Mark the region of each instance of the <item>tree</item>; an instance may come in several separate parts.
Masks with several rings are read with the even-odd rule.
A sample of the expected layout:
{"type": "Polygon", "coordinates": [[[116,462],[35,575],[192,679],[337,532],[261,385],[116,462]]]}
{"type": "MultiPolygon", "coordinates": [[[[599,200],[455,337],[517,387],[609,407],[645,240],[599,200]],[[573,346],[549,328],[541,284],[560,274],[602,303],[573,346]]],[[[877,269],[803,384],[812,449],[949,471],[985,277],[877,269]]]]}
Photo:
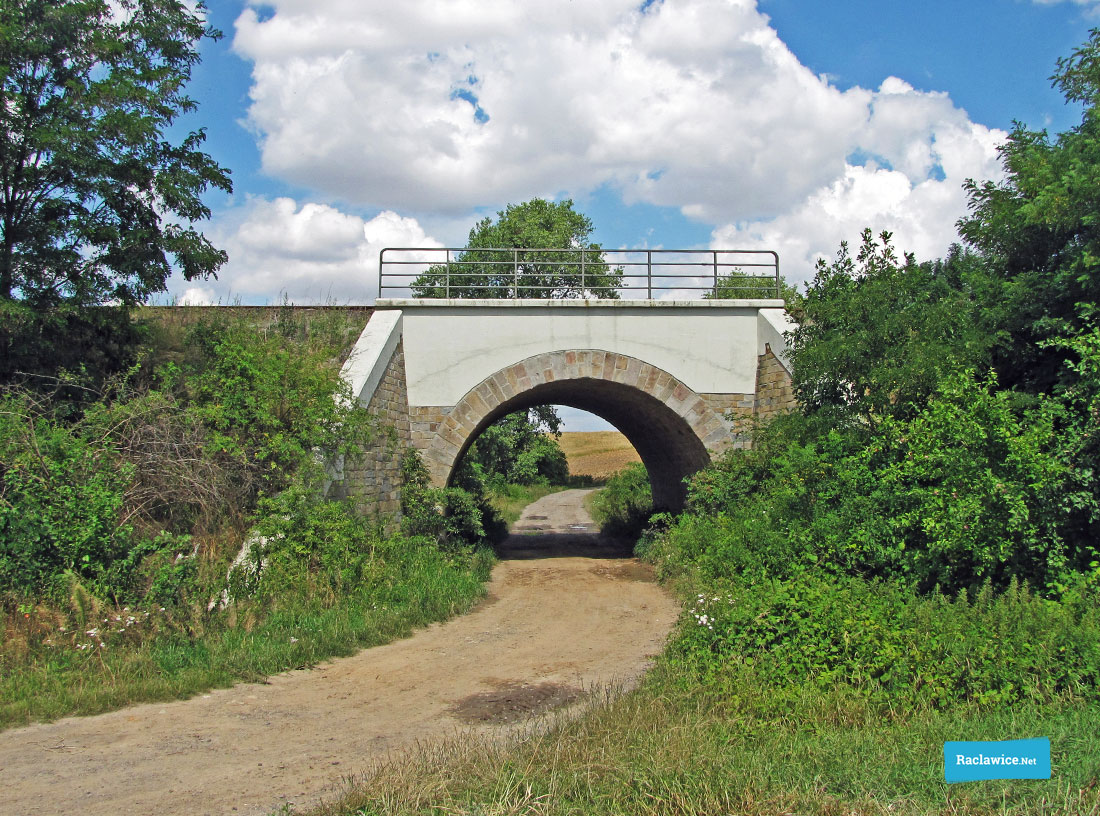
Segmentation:
{"type": "Polygon", "coordinates": [[[795,386],[804,412],[835,416],[843,422],[858,418],[861,427],[870,427],[885,414],[910,415],[919,409],[951,370],[985,363],[990,341],[970,292],[972,279],[981,277],[977,258],[955,247],[947,260],[919,264],[910,256],[899,260],[891,244],[891,233],[883,232],[877,240],[867,228],[855,259],[844,242],[832,264],[821,261],[802,301],[803,316],[791,338],[795,386]]]}
{"type": "Polygon", "coordinates": [[[483,431],[464,456],[462,467],[467,473],[461,474],[455,481],[462,485],[463,479],[480,478],[491,486],[498,483],[531,484],[542,480],[555,484],[563,483],[568,479],[569,471],[565,455],[559,445],[561,421],[553,406],[544,405],[506,415],[483,431]]]}
{"type": "Polygon", "coordinates": [[[1051,140],[1045,131],[1031,131],[1018,122],[1006,142],[999,148],[1006,173],[1004,182],[967,182],[972,214],[958,223],[963,238],[983,255],[991,277],[985,307],[996,319],[1000,335],[994,358],[1001,385],[1038,393],[1066,387],[1075,378],[1068,364],[1073,354],[1057,340],[1087,331],[1096,320],[1100,291],[1100,114],[1100,29],[1093,29],[1087,42],[1069,57],[1060,59],[1052,81],[1069,102],[1084,105],[1081,124],[1051,140]]]}
{"type": "Polygon", "coordinates": [[[3,0],[0,11],[0,305],[20,301],[31,307],[108,303],[133,304],[164,288],[175,264],[187,280],[211,276],[228,258],[192,226],[211,214],[199,196],[210,186],[231,192],[230,173],[198,149],[206,136],[201,128],[174,141],[168,132],[179,116],[197,107],[184,92],[203,37],[218,38],[221,33],[205,25],[203,4],[193,6],[184,0],[3,0]]]}
{"type": "Polygon", "coordinates": [[[555,203],[540,199],[533,199],[498,212],[496,221],[486,217],[471,229],[466,249],[450,264],[450,285],[446,284],[448,268],[444,265],[433,266],[413,282],[412,289],[416,297],[493,298],[579,298],[588,295],[613,299],[618,298],[617,287],[622,286],[622,270],[610,268],[603,257],[600,245],[591,241],[592,223],[588,217],[574,210],[571,199],[555,203]],[[495,248],[516,248],[516,253],[487,251],[495,248]],[[560,250],[584,250],[583,269],[579,253],[560,250]]]}
{"type": "Polygon", "coordinates": [[[737,268],[726,274],[718,276],[714,290],[703,293],[703,299],[770,299],[779,298],[785,301],[787,312],[798,318],[801,314],[801,305],[802,297],[795,286],[791,285],[782,276],[777,279],[773,276],[748,275],[737,268]]]}

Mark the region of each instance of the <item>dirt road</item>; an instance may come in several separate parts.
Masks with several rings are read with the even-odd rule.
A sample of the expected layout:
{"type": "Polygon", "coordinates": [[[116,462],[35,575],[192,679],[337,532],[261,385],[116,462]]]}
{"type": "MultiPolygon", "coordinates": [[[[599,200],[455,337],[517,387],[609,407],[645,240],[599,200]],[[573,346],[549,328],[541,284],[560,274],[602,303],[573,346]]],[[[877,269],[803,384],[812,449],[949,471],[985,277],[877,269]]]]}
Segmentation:
{"type": "Polygon", "coordinates": [[[279,675],[262,684],[245,684],[180,702],[141,705],[104,715],[70,719],[0,733],[0,814],[159,814],[266,814],[288,803],[302,807],[339,791],[343,779],[360,771],[381,754],[467,728],[502,732],[520,718],[574,700],[581,689],[612,681],[629,682],[638,677],[662,645],[679,611],[674,601],[652,581],[650,570],[593,536],[594,526],[582,507],[583,489],[550,495],[526,508],[494,571],[485,602],[468,615],[424,629],[409,638],[311,669],[279,675]]]}

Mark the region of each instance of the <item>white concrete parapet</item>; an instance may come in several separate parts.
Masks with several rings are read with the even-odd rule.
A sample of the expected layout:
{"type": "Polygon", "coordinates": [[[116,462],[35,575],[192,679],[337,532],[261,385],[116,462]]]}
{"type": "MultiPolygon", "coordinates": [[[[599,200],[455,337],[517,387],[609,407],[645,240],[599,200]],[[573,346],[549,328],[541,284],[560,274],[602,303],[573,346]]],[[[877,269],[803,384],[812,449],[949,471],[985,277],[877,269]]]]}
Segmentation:
{"type": "Polygon", "coordinates": [[[795,329],[795,324],[782,308],[763,308],[758,311],[757,318],[758,354],[764,354],[766,348],[770,347],[772,352],[789,374],[793,373],[788,353],[789,349],[785,334],[795,329]]]}
{"type": "MultiPolygon", "coordinates": [[[[697,393],[754,393],[756,386],[757,358],[764,350],[760,337],[758,311],[783,313],[781,299],[671,301],[667,300],[561,300],[379,299],[371,323],[381,314],[400,312],[402,321],[408,394],[410,406],[452,406],[485,379],[523,359],[564,349],[604,350],[634,357],[667,372],[697,393]]],[[[783,350],[781,328],[767,336],[777,354],[783,350]]]]}
{"type": "Polygon", "coordinates": [[[367,405],[385,374],[386,369],[401,338],[402,312],[398,309],[373,312],[340,372],[341,379],[348,383],[355,398],[363,405],[367,405]]]}

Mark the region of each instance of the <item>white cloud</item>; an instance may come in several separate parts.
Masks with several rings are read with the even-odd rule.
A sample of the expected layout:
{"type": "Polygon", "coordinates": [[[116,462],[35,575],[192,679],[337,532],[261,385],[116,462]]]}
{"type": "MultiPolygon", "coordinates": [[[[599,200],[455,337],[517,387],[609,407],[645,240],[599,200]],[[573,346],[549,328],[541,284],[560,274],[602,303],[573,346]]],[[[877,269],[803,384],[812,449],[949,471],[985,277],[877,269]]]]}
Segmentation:
{"type": "Polygon", "coordinates": [[[861,146],[872,156],[862,165],[847,163],[842,175],[809,194],[784,214],[768,220],[734,222],[714,230],[714,244],[748,249],[767,248],[780,250],[785,276],[792,281],[803,282],[810,276],[817,258],[831,257],[843,239],[854,245],[863,227],[892,232],[898,252],[913,252],[920,260],[943,256],[951,243],[957,241],[955,222],[966,213],[966,196],[961,184],[968,178],[999,178],[1002,173],[996,150],[1003,134],[969,122],[961,111],[953,107],[945,95],[916,92],[896,78],[888,78],[874,96],[873,111],[861,146]]]}
{"type": "MultiPolygon", "coordinates": [[[[620,190],[625,201],[679,207],[687,216],[717,226],[718,239],[768,237],[804,278],[803,258],[834,249],[839,236],[853,238],[863,226],[895,229],[904,246],[939,254],[954,237],[953,222],[964,213],[963,179],[998,175],[995,147],[1004,134],[971,122],[945,94],[917,92],[899,78],[887,78],[877,91],[855,87],[842,92],[800,64],[750,0],[663,0],[640,12],[638,0],[452,0],[444,5],[435,0],[273,0],[269,17],[247,7],[237,20],[234,48],[254,63],[249,122],[261,136],[263,168],[270,174],[352,206],[447,218],[536,196],[581,195],[607,183],[620,190]]],[[[317,217],[339,237],[356,225],[333,211],[307,214],[304,206],[297,217],[301,227],[317,217]]],[[[301,251],[317,243],[304,239],[285,253],[305,265],[301,251]]],[[[336,237],[325,252],[350,244],[336,237]]]]}
{"type": "Polygon", "coordinates": [[[265,199],[254,198],[222,218],[211,240],[228,252],[229,260],[210,289],[188,289],[180,299],[202,296],[209,303],[219,296],[226,302],[240,298],[243,302],[276,301],[285,293],[295,303],[368,303],[377,294],[378,254],[386,246],[440,246],[439,242],[425,233],[417,221],[386,210],[368,220],[320,203],[299,204],[290,198],[265,199]]]}
{"type": "Polygon", "coordinates": [[[215,302],[216,294],[214,289],[206,287],[189,287],[180,294],[177,299],[178,304],[182,306],[198,306],[213,305],[215,302]]]}

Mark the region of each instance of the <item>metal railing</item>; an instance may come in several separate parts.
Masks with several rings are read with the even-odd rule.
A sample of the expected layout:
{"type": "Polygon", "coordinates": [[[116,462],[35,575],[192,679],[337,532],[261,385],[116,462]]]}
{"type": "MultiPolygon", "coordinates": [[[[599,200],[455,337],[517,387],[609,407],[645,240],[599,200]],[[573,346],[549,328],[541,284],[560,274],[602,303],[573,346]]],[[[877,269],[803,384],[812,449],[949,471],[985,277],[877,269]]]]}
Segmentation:
{"type": "MultiPolygon", "coordinates": [[[[722,249],[688,250],[662,249],[620,250],[573,248],[459,248],[387,247],[379,255],[379,298],[410,296],[432,298],[594,298],[643,297],[653,299],[655,293],[703,292],[703,298],[781,298],[778,253],[768,250],[734,250],[722,249]]],[[[699,299],[687,293],[685,299],[699,299]]]]}

